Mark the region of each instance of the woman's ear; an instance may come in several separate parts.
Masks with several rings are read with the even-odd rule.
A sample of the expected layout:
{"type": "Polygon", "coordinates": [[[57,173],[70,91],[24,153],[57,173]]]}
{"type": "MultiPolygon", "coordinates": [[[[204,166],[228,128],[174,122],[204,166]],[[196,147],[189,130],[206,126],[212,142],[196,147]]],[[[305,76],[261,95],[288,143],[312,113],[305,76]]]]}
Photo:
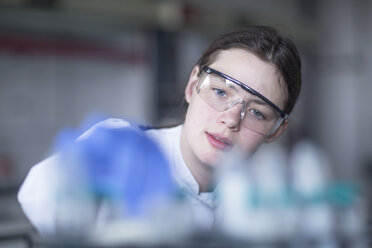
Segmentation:
{"type": "Polygon", "coordinates": [[[191,98],[193,94],[196,89],[196,87],[199,77],[198,77],[200,70],[200,69],[199,65],[195,65],[197,66],[194,66],[191,73],[190,74],[189,78],[185,91],[185,98],[188,103],[190,103],[191,98]]]}
{"type": "Polygon", "coordinates": [[[287,121],[286,119],[275,132],[267,138],[266,143],[268,143],[272,142],[276,140],[283,134],[287,127],[289,123],[289,119],[287,119],[287,121]]]}

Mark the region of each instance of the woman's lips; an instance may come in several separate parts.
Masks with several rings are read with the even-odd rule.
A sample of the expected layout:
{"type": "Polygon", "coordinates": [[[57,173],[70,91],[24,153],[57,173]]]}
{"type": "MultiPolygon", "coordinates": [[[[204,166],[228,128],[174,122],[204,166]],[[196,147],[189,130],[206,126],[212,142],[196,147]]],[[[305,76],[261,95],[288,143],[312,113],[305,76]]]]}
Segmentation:
{"type": "Polygon", "coordinates": [[[206,136],[210,144],[214,147],[221,150],[225,150],[232,147],[232,145],[231,140],[218,134],[206,132],[206,136]]]}

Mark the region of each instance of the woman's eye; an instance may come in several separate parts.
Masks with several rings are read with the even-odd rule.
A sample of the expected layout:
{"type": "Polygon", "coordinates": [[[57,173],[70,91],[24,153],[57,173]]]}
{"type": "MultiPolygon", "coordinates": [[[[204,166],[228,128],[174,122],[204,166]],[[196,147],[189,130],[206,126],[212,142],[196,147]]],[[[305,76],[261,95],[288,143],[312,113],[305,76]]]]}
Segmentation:
{"type": "Polygon", "coordinates": [[[256,118],[264,120],[265,118],[265,116],[259,111],[255,109],[251,109],[250,111],[255,118],[256,116],[256,118]]]}
{"type": "Polygon", "coordinates": [[[216,88],[213,89],[216,94],[220,96],[226,96],[226,92],[224,90],[216,88]]]}

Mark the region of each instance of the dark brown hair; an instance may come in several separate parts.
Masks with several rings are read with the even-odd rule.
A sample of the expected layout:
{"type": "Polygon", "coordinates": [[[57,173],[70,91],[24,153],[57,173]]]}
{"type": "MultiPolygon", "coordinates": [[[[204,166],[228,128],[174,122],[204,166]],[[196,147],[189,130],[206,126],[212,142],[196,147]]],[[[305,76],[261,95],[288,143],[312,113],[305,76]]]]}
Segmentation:
{"type": "Polygon", "coordinates": [[[201,67],[205,65],[210,65],[214,60],[219,51],[234,48],[240,48],[248,50],[263,60],[273,64],[276,68],[284,81],[285,85],[283,85],[287,98],[285,105],[284,111],[288,114],[292,111],[300,92],[301,86],[301,62],[299,54],[293,42],[288,38],[281,36],[274,28],[266,26],[251,26],[224,34],[220,36],[214,41],[210,45],[201,56],[197,63],[201,67]]]}

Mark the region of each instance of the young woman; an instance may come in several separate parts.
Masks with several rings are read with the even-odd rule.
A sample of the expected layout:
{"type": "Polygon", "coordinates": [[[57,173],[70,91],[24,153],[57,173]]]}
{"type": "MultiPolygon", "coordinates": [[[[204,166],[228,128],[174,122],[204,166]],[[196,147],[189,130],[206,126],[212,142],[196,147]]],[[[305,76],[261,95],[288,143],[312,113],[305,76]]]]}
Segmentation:
{"type": "MultiPolygon", "coordinates": [[[[192,70],[185,91],[185,98],[189,105],[184,123],[174,128],[156,129],[147,130],[146,133],[158,143],[168,158],[174,179],[179,185],[193,200],[193,212],[196,222],[203,228],[209,228],[213,225],[215,204],[211,187],[215,167],[221,155],[232,148],[237,147],[248,154],[254,153],[262,143],[274,141],[284,132],[289,122],[289,116],[294,106],[299,94],[301,86],[301,64],[298,52],[293,43],[288,39],[279,35],[274,28],[262,26],[254,26],[227,33],[217,38],[206,50],[192,70]]],[[[39,163],[33,167],[22,186],[18,196],[19,201],[24,211],[31,221],[40,231],[45,233],[52,232],[55,224],[55,214],[51,209],[44,211],[50,200],[51,194],[45,185],[54,184],[48,172],[53,163],[53,157],[39,163]]],[[[98,124],[80,138],[94,134],[95,128],[102,126],[113,128],[119,128],[129,125],[126,121],[115,119],[110,119],[98,124]]]]}

